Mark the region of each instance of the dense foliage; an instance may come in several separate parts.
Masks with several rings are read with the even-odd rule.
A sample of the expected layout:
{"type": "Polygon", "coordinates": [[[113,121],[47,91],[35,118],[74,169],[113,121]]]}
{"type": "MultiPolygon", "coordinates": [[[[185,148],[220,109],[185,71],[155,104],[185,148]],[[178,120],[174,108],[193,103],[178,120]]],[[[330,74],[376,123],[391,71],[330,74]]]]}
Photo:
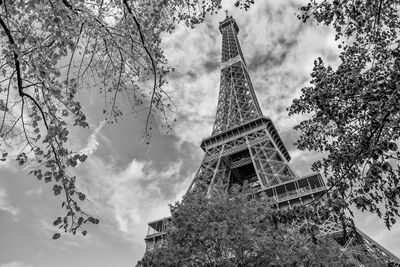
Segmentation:
{"type": "Polygon", "coordinates": [[[339,258],[340,252],[331,240],[320,237],[318,239],[307,231],[302,231],[292,225],[298,216],[291,217],[288,212],[272,211],[265,201],[250,197],[246,190],[229,194],[225,191],[220,190],[213,194],[212,198],[208,198],[201,194],[191,192],[187,194],[181,202],[171,206],[171,212],[172,216],[167,228],[168,229],[163,245],[150,252],[146,253],[143,259],[139,261],[137,266],[321,266],[321,264],[346,262],[345,257],[339,258]]]}
{"type": "MultiPolygon", "coordinates": [[[[202,22],[207,14],[217,12],[221,7],[220,0],[201,1],[197,0],[151,1],[119,0],[0,0],[0,94],[0,161],[15,159],[20,166],[26,166],[37,179],[53,184],[54,195],[63,195],[62,207],[66,209],[66,214],[53,222],[65,231],[75,233],[86,222],[96,223],[100,222],[81,210],[79,203],[87,197],[75,187],[76,177],[70,175],[68,169],[86,160],[87,156],[82,153],[73,151],[68,141],[71,128],[75,126],[86,128],[88,124],[81,100],[77,97],[83,89],[91,88],[97,94],[103,94],[105,103],[99,112],[103,113],[106,120],[110,123],[116,122],[127,104],[133,111],[143,110],[147,111],[144,139],[149,143],[150,131],[154,123],[163,124],[168,130],[171,125],[170,114],[176,112],[173,103],[165,90],[166,76],[171,70],[161,48],[161,35],[172,31],[177,23],[181,22],[190,27],[202,22]]],[[[237,6],[247,9],[252,0],[238,1],[237,6]]],[[[61,235],[57,234],[53,238],[57,238],[61,235]]]]}
{"type": "Polygon", "coordinates": [[[308,5],[302,8],[300,18],[304,21],[314,19],[319,23],[333,26],[340,51],[340,62],[338,67],[327,66],[321,57],[316,60],[311,75],[311,85],[302,89],[302,93],[299,99],[295,99],[289,110],[290,115],[297,114],[309,114],[308,118],[295,127],[302,132],[297,148],[320,152],[327,156],[313,164],[313,170],[322,172],[327,176],[331,199],[336,207],[341,210],[348,209],[351,204],[362,210],[366,210],[383,217],[385,223],[388,228],[395,223],[399,214],[400,176],[398,142],[400,134],[400,92],[399,1],[370,0],[318,1],[311,0],[308,5]]]}

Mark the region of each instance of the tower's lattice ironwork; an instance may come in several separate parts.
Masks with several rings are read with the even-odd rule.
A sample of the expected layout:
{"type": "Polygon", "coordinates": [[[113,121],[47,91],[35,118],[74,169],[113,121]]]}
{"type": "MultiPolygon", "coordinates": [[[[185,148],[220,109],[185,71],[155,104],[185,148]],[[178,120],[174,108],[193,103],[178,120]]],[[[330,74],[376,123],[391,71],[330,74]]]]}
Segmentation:
{"type": "Polygon", "coordinates": [[[222,45],[222,60],[221,73],[220,90],[215,122],[213,129],[213,135],[237,126],[251,120],[262,117],[262,112],[260,108],[252,86],[250,78],[247,71],[247,67],[241,50],[237,36],[239,29],[236,23],[231,17],[227,17],[222,23],[221,21],[219,28],[223,36],[222,45]]]}
{"type": "MultiPolygon", "coordinates": [[[[220,89],[214,127],[211,136],[202,140],[201,147],[205,152],[201,165],[188,190],[192,189],[199,183],[208,185],[208,193],[210,194],[215,183],[222,183],[228,188],[234,184],[243,184],[246,180],[253,188],[265,193],[266,197],[278,208],[290,208],[297,205],[302,205],[321,197],[327,190],[324,182],[320,174],[313,174],[299,178],[289,166],[290,156],[271,119],[263,115],[257,100],[237,36],[239,29],[233,17],[227,16],[225,20],[220,22],[219,29],[222,35],[222,56],[220,89]]],[[[319,235],[327,235],[335,245],[340,247],[342,254],[346,254],[356,266],[400,266],[400,260],[365,234],[358,230],[356,234],[343,240],[342,228],[333,215],[323,220],[319,227],[319,235]]],[[[146,237],[146,249],[150,250],[162,242],[165,232],[165,222],[169,218],[166,218],[149,223],[149,231],[146,237]]]]}

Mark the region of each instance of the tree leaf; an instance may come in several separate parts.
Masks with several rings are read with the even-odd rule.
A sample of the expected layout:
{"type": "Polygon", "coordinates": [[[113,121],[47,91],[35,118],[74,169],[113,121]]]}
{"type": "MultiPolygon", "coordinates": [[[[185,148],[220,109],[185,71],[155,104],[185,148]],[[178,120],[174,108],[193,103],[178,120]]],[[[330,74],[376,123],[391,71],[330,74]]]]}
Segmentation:
{"type": "Polygon", "coordinates": [[[59,233],[55,233],[54,235],[53,233],[52,239],[56,239],[60,238],[61,234],[59,233]]]}

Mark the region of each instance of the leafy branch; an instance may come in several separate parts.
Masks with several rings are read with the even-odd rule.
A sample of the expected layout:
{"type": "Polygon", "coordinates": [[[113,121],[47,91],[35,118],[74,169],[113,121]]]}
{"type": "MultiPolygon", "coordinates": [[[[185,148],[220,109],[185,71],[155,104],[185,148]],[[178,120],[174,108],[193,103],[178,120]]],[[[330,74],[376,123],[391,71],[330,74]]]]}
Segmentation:
{"type": "Polygon", "coordinates": [[[314,63],[314,68],[311,74],[311,85],[302,89],[302,94],[299,99],[295,99],[289,110],[289,115],[310,113],[312,117],[301,122],[295,128],[301,131],[298,148],[328,153],[327,156],[313,164],[313,169],[324,173],[328,180],[329,189],[334,191],[344,207],[348,209],[353,205],[363,211],[368,211],[382,217],[385,224],[389,229],[399,216],[400,177],[398,144],[400,136],[398,125],[400,121],[398,101],[400,100],[400,92],[397,82],[399,78],[399,24],[398,1],[380,1],[369,2],[344,0],[331,2],[327,1],[320,2],[312,0],[302,8],[299,18],[305,21],[313,17],[318,23],[333,26],[340,51],[340,65],[335,69],[326,65],[320,57],[314,63]]]}

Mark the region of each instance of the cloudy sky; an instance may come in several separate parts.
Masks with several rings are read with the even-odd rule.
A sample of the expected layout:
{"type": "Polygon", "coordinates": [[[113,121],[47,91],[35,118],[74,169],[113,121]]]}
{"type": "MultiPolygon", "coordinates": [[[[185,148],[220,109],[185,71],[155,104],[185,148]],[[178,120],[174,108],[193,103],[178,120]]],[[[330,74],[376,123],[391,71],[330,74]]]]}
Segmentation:
{"type": "MultiPolygon", "coordinates": [[[[91,126],[89,130],[73,134],[72,138],[74,147],[89,154],[89,159],[74,170],[79,178],[78,185],[88,196],[85,206],[100,219],[101,224],[87,228],[87,237],[64,235],[58,240],[50,239],[56,229],[51,225],[52,220],[61,215],[61,199],[53,196],[51,186],[37,181],[23,170],[9,162],[0,164],[0,267],[94,266],[98,267],[117,266],[134,266],[144,253],[147,222],[168,215],[168,204],[178,200],[186,190],[200,163],[203,153],[199,146],[201,139],[211,134],[216,107],[219,83],[221,36],[218,30],[218,22],[224,18],[224,12],[208,17],[206,21],[195,29],[188,29],[183,26],[178,27],[174,33],[164,37],[164,48],[170,63],[176,70],[169,78],[169,86],[179,110],[177,121],[172,134],[167,135],[154,132],[150,146],[144,145],[141,139],[144,123],[140,117],[128,115],[116,125],[109,125],[103,122],[95,92],[81,92],[81,98],[89,99],[84,106],[91,126]]],[[[320,56],[335,67],[338,53],[332,32],[327,28],[310,24],[302,24],[296,17],[298,3],[290,1],[272,1],[259,1],[247,12],[232,8],[232,3],[224,3],[236,20],[240,30],[239,37],[255,90],[264,114],[272,118],[292,156],[292,166],[299,175],[310,174],[310,164],[321,155],[296,150],[293,144],[298,135],[292,128],[300,118],[287,116],[286,108],[308,82],[314,59],[320,56]]],[[[357,214],[356,221],[359,228],[395,254],[400,257],[400,226],[388,231],[380,220],[371,215],[357,214]]]]}

